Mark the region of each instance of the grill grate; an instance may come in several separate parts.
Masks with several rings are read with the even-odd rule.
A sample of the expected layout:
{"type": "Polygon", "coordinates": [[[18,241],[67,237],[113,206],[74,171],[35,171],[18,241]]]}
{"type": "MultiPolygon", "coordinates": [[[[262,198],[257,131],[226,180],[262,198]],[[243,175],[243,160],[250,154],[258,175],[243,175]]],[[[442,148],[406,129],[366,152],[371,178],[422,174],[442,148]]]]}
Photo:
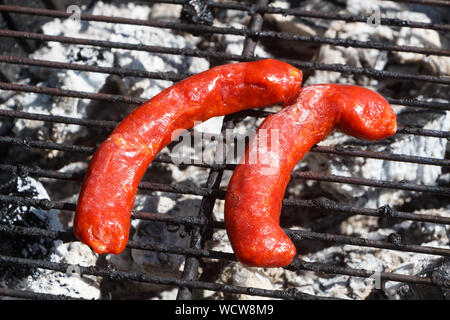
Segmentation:
{"type": "MultiPolygon", "coordinates": [[[[224,198],[226,191],[219,188],[224,170],[233,170],[235,166],[193,162],[189,164],[210,170],[205,187],[155,183],[142,181],[139,187],[141,191],[157,191],[202,196],[201,204],[196,217],[176,217],[154,212],[133,212],[133,218],[192,226],[191,240],[188,248],[155,243],[143,243],[130,240],[127,247],[137,249],[178,254],[186,257],[183,273],[180,279],[153,276],[148,274],[120,272],[96,267],[85,267],[34,259],[11,257],[0,254],[0,264],[15,265],[21,268],[36,267],[65,273],[69,268],[75,267],[84,275],[92,275],[108,278],[178,286],[178,299],[191,299],[193,290],[200,289],[284,299],[330,299],[300,292],[296,290],[270,290],[208,282],[197,280],[201,258],[236,261],[234,254],[204,249],[204,243],[211,235],[213,229],[223,229],[225,224],[212,218],[212,213],[216,200],[224,198]]],[[[289,33],[262,30],[263,17],[265,13],[291,15],[308,18],[362,22],[367,21],[367,17],[270,7],[267,0],[260,0],[255,4],[208,1],[208,7],[220,10],[231,9],[245,11],[252,17],[248,28],[239,29],[154,20],[143,20],[95,15],[82,13],[80,18],[86,21],[133,25],[162,28],[198,34],[229,34],[245,37],[244,48],[241,55],[182,48],[175,48],[48,35],[33,32],[0,29],[0,37],[98,47],[207,58],[222,61],[249,61],[265,58],[254,55],[257,42],[261,39],[273,39],[348,47],[417,53],[441,56],[450,56],[450,50],[397,45],[382,43],[297,35],[289,33]]],[[[366,247],[379,248],[450,257],[450,249],[407,244],[395,241],[373,240],[360,237],[339,235],[319,232],[323,227],[340,219],[345,219],[352,215],[360,215],[436,223],[450,225],[450,217],[446,217],[397,211],[387,206],[376,208],[359,208],[328,201],[285,199],[282,205],[325,210],[334,214],[313,222],[304,230],[284,229],[293,241],[312,240],[366,247]]],[[[177,74],[170,72],[151,72],[132,69],[68,63],[14,56],[0,55],[0,63],[4,63],[89,72],[164,80],[175,82],[186,78],[190,74],[177,74]]],[[[322,70],[355,76],[362,75],[375,79],[391,79],[450,85],[450,77],[385,71],[368,68],[303,61],[294,59],[280,59],[304,70],[322,70]]],[[[308,171],[294,171],[292,178],[428,193],[446,197],[450,196],[450,187],[320,174],[308,171]]],[[[46,95],[125,103],[138,105],[148,100],[130,96],[96,93],[5,82],[0,82],[0,89],[21,92],[31,92],[46,95]]],[[[310,151],[349,157],[360,157],[412,163],[450,168],[450,160],[364,150],[337,145],[328,147],[316,146],[310,151]]],[[[114,121],[93,120],[6,110],[0,110],[0,116],[15,119],[19,118],[100,128],[108,132],[118,124],[114,121]]],[[[0,143],[31,148],[57,150],[74,153],[93,154],[95,147],[1,136],[0,143]]],[[[33,176],[68,181],[80,182],[84,172],[70,173],[20,165],[0,164],[0,171],[20,176],[33,176]]],[[[305,270],[328,274],[335,274],[369,278],[375,271],[336,266],[317,262],[309,262],[298,258],[286,269],[296,271],[305,270]]],[[[65,242],[76,241],[71,231],[59,232],[37,228],[0,225],[0,232],[20,237],[48,238],[65,242]]],[[[0,201],[44,209],[57,209],[73,212],[76,204],[6,195],[0,195],[0,201]]],[[[406,275],[383,271],[380,275],[382,281],[389,281],[450,287],[449,283],[443,278],[406,275]]],[[[5,5],[0,5],[0,12],[56,18],[68,18],[71,14],[62,11],[5,5]]],[[[390,103],[407,107],[444,111],[450,111],[450,104],[413,99],[398,99],[389,97],[390,103]]],[[[382,18],[379,23],[396,28],[404,26],[448,32],[450,25],[444,24],[413,22],[397,19],[382,18]]],[[[397,134],[450,139],[450,132],[426,129],[418,127],[400,126],[397,134]]],[[[72,297],[0,288],[0,295],[32,299],[63,299],[72,297]]],[[[223,133],[234,126],[234,120],[244,116],[265,117],[272,112],[257,110],[250,110],[225,117],[222,128],[223,133]]],[[[449,6],[448,2],[436,0],[410,0],[405,2],[430,5],[449,6]]],[[[159,154],[154,162],[174,163],[174,158],[159,154]]],[[[183,5],[185,0],[152,1],[153,2],[183,5]]]]}

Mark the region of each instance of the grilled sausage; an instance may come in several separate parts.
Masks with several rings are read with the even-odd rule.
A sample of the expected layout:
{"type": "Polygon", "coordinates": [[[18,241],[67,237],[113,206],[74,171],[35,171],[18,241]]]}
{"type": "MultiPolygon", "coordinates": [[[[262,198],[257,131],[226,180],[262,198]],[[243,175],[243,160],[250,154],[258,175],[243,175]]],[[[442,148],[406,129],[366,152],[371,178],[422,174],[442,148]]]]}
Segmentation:
{"type": "Polygon", "coordinates": [[[382,139],[392,135],[396,132],[396,116],[387,101],[378,94],[370,90],[356,86],[327,84],[329,85],[315,85],[303,88],[295,102],[275,114],[270,116],[261,124],[246,150],[244,159],[236,168],[229,183],[225,203],[225,223],[228,235],[236,256],[243,263],[250,266],[267,267],[279,267],[289,265],[296,253],[296,248],[279,225],[283,197],[293,169],[311,147],[325,138],[335,127],[343,132],[356,137],[369,140],[382,139]],[[259,143],[266,140],[266,148],[259,143]]]}
{"type": "Polygon", "coordinates": [[[117,254],[123,251],[128,240],[131,214],[134,203],[138,185],[146,170],[158,152],[169,143],[175,130],[192,128],[195,121],[204,121],[212,117],[228,114],[242,110],[292,102],[298,94],[302,80],[301,71],[286,63],[270,59],[253,62],[239,63],[219,66],[188,78],[163,91],[136,109],[121,122],[95,152],[87,171],[78,200],[74,222],[74,231],[77,238],[94,249],[98,254],[109,253],[117,254]]]}

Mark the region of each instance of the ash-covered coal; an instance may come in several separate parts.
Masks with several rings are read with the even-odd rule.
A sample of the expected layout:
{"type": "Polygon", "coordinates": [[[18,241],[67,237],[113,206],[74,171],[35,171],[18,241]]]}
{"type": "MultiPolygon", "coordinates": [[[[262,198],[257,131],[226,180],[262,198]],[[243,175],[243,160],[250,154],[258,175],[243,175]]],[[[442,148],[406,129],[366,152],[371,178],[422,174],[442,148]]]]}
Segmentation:
{"type": "MultiPolygon", "coordinates": [[[[285,52],[287,57],[303,60],[303,57],[325,64],[340,64],[354,67],[417,74],[450,75],[448,57],[432,56],[402,52],[389,52],[380,50],[312,44],[290,41],[262,41],[263,49],[271,53],[285,52]]],[[[346,276],[321,275],[310,272],[293,273],[285,270],[240,268],[234,261],[227,268],[219,270],[219,278],[226,283],[245,285],[251,284],[269,289],[295,287],[306,293],[350,299],[367,299],[374,297],[389,299],[407,299],[397,288],[389,291],[390,287],[398,283],[388,282],[386,288],[380,291],[375,290],[373,280],[346,276]],[[280,285],[280,278],[285,280],[280,285]]],[[[354,185],[298,180],[290,181],[286,195],[293,198],[330,200],[358,207],[378,208],[387,205],[410,212],[449,216],[448,202],[444,197],[401,190],[374,188],[354,185]]],[[[407,28],[393,28],[388,26],[304,18],[278,14],[265,14],[269,28],[276,26],[276,30],[305,35],[390,43],[419,47],[448,48],[449,40],[448,35],[431,30],[407,28]]],[[[421,185],[441,185],[448,186],[445,167],[316,153],[308,153],[296,168],[324,174],[399,182],[407,181],[421,185]]],[[[337,245],[325,249],[323,243],[302,242],[306,250],[298,248],[300,257],[312,261],[376,271],[397,272],[415,275],[435,264],[439,257],[389,250],[337,245]],[[402,268],[409,263],[412,267],[402,268]]],[[[448,226],[425,223],[400,222],[388,219],[356,215],[344,217],[320,231],[386,241],[393,243],[404,243],[449,248],[448,226]]],[[[393,78],[382,80],[327,71],[316,70],[306,76],[305,85],[321,83],[337,83],[363,85],[386,96],[400,99],[413,98],[429,102],[450,102],[447,86],[423,82],[408,82],[393,78]]],[[[346,146],[358,149],[443,159],[448,158],[448,139],[410,135],[399,135],[381,142],[363,142],[335,132],[320,144],[346,146]]],[[[395,13],[399,19],[427,22],[445,21],[445,11],[421,11],[420,7],[382,1],[371,2],[343,1],[339,4],[328,2],[311,0],[302,2],[290,1],[274,1],[271,5],[278,7],[321,11],[320,7],[329,6],[334,9],[322,11],[363,16],[370,16],[372,6],[379,6],[382,14],[389,12],[395,13]]],[[[450,112],[417,108],[394,106],[399,125],[442,131],[450,131],[450,112]]],[[[289,223],[289,227],[295,228],[324,215],[305,208],[284,207],[281,220],[289,223]]],[[[217,230],[208,244],[210,249],[231,252],[225,230],[217,230]]],[[[220,201],[214,214],[219,220],[223,219],[223,206],[220,201]]],[[[220,299],[226,297],[220,293],[206,292],[205,297],[220,299]]],[[[436,288],[440,298],[446,291],[444,287],[436,288]]]]}
{"type": "Polygon", "coordinates": [[[208,6],[207,1],[203,0],[188,0],[183,6],[181,13],[180,19],[184,22],[205,25],[213,25],[213,16],[208,6]]]}
{"type": "MultiPolygon", "coordinates": [[[[95,277],[74,275],[69,269],[66,273],[55,272],[34,267],[30,268],[23,266],[1,264],[0,269],[0,286],[21,290],[28,290],[38,293],[63,294],[74,297],[93,298],[99,298],[99,286],[95,277]]],[[[14,233],[0,233],[0,251],[2,255],[14,257],[55,262],[64,262],[73,264],[75,269],[77,265],[90,266],[95,264],[96,257],[89,249],[79,243],[64,243],[60,240],[54,240],[46,238],[27,237],[14,233]]],[[[63,230],[59,219],[60,211],[52,209],[45,210],[18,203],[0,202],[0,225],[59,231],[63,230]]],[[[30,177],[15,177],[2,185],[2,194],[30,199],[43,199],[50,200],[48,193],[40,182],[30,177]]]]}
{"type": "MultiPolygon", "coordinates": [[[[51,42],[47,42],[31,54],[31,58],[81,64],[142,70],[152,72],[173,72],[177,74],[197,73],[210,68],[207,59],[178,55],[167,55],[142,51],[127,51],[116,49],[103,49],[51,42]]],[[[86,92],[98,92],[150,98],[171,85],[170,81],[133,77],[116,77],[103,73],[82,72],[73,70],[34,67],[30,68],[24,67],[30,76],[21,82],[41,86],[86,92]]],[[[155,45],[170,48],[194,48],[198,40],[194,37],[182,36],[165,29],[119,24],[54,19],[42,26],[42,30],[45,34],[94,39],[125,43],[155,45]]],[[[136,106],[92,100],[20,92],[6,98],[1,108],[34,113],[39,113],[77,118],[109,120],[119,121],[136,106]]],[[[11,121],[2,119],[0,128],[10,135],[24,139],[47,141],[66,144],[95,146],[109,133],[105,130],[68,124],[17,119],[11,121]]],[[[33,277],[22,277],[17,286],[35,291],[89,298],[99,298],[101,293],[99,280],[94,277],[72,275],[40,269],[33,277]]],[[[85,171],[90,155],[42,149],[22,149],[15,147],[5,148],[5,158],[53,170],[78,173],[85,171]]],[[[128,250],[118,259],[110,259],[111,267],[120,270],[145,272],[150,265],[155,270],[166,275],[178,273],[182,259],[175,255],[154,254],[147,251],[135,250],[132,256],[128,250]]],[[[46,256],[28,254],[28,257],[80,265],[91,266],[97,263],[98,256],[88,247],[78,242],[68,243],[49,241],[46,256]]],[[[109,4],[97,1],[88,12],[97,15],[129,17],[145,20],[159,13],[150,6],[131,3],[109,4]]],[[[137,231],[130,232],[145,241],[163,239],[168,244],[179,245],[178,238],[184,243],[185,239],[162,223],[146,226],[142,221],[137,231]]],[[[41,178],[52,199],[76,204],[80,184],[64,180],[41,178]]],[[[148,198],[138,196],[137,206],[146,203],[141,209],[149,211],[158,209],[163,210],[160,204],[164,202],[159,196],[148,198]]],[[[171,183],[171,173],[168,181],[164,179],[165,164],[154,164],[148,172],[154,174],[153,181],[161,179],[160,183],[171,183]]],[[[73,216],[67,213],[56,213],[61,224],[59,231],[67,230],[72,227],[73,216]]],[[[45,229],[50,229],[45,223],[30,219],[27,226],[45,229]]],[[[178,198],[174,200],[167,198],[168,204],[180,200],[186,208],[192,200],[188,197],[183,201],[178,198]]],[[[198,207],[191,205],[192,210],[175,209],[194,216],[198,207]]]]}
{"type": "MultiPolygon", "coordinates": [[[[0,233],[0,251],[2,255],[24,258],[37,259],[44,259],[48,257],[53,247],[53,241],[43,238],[39,239],[33,238],[26,238],[12,234],[0,233]]],[[[0,224],[5,226],[28,227],[48,229],[51,223],[46,212],[23,204],[0,202],[0,224]]],[[[1,193],[5,195],[29,198],[45,198],[46,193],[41,184],[32,178],[8,177],[0,187],[1,193]]],[[[16,284],[18,280],[34,273],[36,269],[18,268],[14,265],[0,265],[0,282],[4,282],[8,286],[16,284]]]]}
{"type": "MultiPolygon", "coordinates": [[[[150,72],[174,72],[178,74],[198,73],[209,68],[209,64],[205,59],[180,55],[167,55],[142,51],[126,51],[118,49],[100,49],[92,47],[83,47],[55,42],[48,42],[30,55],[31,58],[81,64],[142,70],[150,72]]],[[[150,98],[171,85],[170,81],[133,77],[119,77],[112,79],[105,73],[85,72],[73,70],[33,67],[29,69],[30,77],[21,81],[40,86],[85,92],[97,92],[150,98]]],[[[80,38],[95,39],[123,43],[155,45],[171,48],[194,48],[197,40],[193,37],[183,37],[164,29],[129,25],[125,24],[99,23],[83,21],[75,22],[70,19],[55,19],[43,25],[42,29],[45,34],[80,38]]],[[[137,106],[85,99],[20,92],[1,104],[4,109],[61,116],[119,121],[137,106]]],[[[24,119],[14,119],[12,131],[16,137],[68,144],[84,143],[92,145],[100,142],[89,137],[98,135],[98,130],[70,124],[49,122],[40,122],[24,119]]],[[[133,16],[133,18],[145,20],[151,15],[151,8],[130,3],[116,5],[97,2],[89,12],[93,14],[115,16],[133,16]]],[[[32,151],[48,160],[64,157],[61,151],[40,149],[32,151]]],[[[16,157],[25,158],[28,154],[17,153],[16,157]]],[[[55,161],[58,166],[68,164],[63,158],[64,163],[55,161]]]]}

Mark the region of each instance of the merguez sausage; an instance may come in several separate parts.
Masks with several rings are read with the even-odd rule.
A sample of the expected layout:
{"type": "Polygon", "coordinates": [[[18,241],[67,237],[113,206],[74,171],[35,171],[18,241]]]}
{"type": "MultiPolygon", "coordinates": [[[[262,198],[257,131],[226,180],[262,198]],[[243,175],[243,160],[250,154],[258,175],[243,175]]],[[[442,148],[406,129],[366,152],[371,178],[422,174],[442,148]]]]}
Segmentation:
{"type": "Polygon", "coordinates": [[[192,127],[195,121],[204,121],[212,117],[233,113],[241,110],[268,106],[280,103],[290,103],[297,97],[302,81],[301,71],[286,63],[270,59],[253,62],[239,63],[219,66],[188,78],[165,90],[135,110],[118,125],[106,141],[102,143],[93,156],[87,171],[78,200],[74,222],[74,231],[77,238],[94,249],[98,254],[109,253],[117,254],[123,251],[128,240],[131,214],[134,203],[138,185],[147,168],[159,151],[171,142],[173,132],[178,129],[187,129],[192,127]]]}
{"type": "Polygon", "coordinates": [[[356,86],[327,84],[329,85],[315,85],[303,88],[295,102],[275,114],[270,116],[261,124],[246,150],[244,160],[236,168],[229,183],[225,203],[225,223],[228,235],[235,254],[240,261],[248,266],[269,267],[279,267],[289,265],[296,253],[296,248],[280,227],[279,222],[283,197],[293,169],[311,147],[322,140],[336,127],[343,132],[359,138],[371,140],[382,139],[395,134],[397,127],[395,114],[386,100],[378,94],[370,90],[356,86]],[[258,142],[264,139],[268,146],[263,152],[258,142]],[[270,139],[276,135],[278,139],[270,139]],[[258,159],[252,163],[251,159],[258,159]]]}

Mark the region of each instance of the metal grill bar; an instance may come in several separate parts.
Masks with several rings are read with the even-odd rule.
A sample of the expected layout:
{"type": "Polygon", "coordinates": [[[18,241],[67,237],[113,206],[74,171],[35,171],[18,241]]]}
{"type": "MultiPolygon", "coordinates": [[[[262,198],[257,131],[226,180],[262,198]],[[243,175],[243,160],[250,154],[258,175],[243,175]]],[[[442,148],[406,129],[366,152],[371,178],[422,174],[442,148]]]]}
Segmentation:
{"type": "MultiPolygon", "coordinates": [[[[394,182],[383,180],[379,180],[355,177],[351,177],[332,175],[324,175],[312,172],[295,171],[291,176],[295,178],[341,183],[352,184],[372,187],[397,189],[420,192],[428,192],[446,196],[450,195],[450,188],[430,185],[426,185],[403,182],[394,182]]],[[[1,136],[0,143],[4,143],[34,148],[38,148],[65,151],[78,152],[91,154],[95,151],[95,147],[78,146],[35,140],[29,140],[11,137],[1,136]]],[[[204,191],[200,188],[194,187],[182,187],[182,191],[172,185],[168,185],[142,182],[139,187],[154,191],[163,191],[180,193],[187,192],[191,194],[205,195],[204,191]]]]}
{"type": "MultiPolygon", "coordinates": [[[[61,36],[55,36],[29,32],[8,30],[0,29],[0,36],[20,38],[44,41],[54,41],[64,43],[94,46],[109,48],[130,50],[143,51],[157,53],[173,54],[209,58],[215,58],[224,60],[245,61],[253,61],[264,57],[246,56],[184,48],[180,49],[156,46],[99,40],[86,39],[61,36]]],[[[353,67],[340,64],[329,64],[313,62],[309,62],[291,59],[279,59],[300,68],[307,70],[320,70],[340,72],[345,74],[358,75],[363,75],[374,78],[394,78],[397,80],[407,80],[424,81],[433,83],[450,84],[450,77],[400,73],[368,68],[353,67]]]]}
{"type": "MultiPolygon", "coordinates": [[[[450,56],[450,51],[443,49],[435,49],[409,46],[393,45],[388,43],[376,42],[370,41],[370,42],[347,39],[343,39],[329,38],[317,36],[310,36],[281,32],[255,30],[247,29],[240,29],[229,27],[224,28],[220,27],[190,24],[175,22],[163,21],[154,19],[150,20],[140,20],[114,17],[98,16],[82,13],[79,19],[93,21],[130,23],[138,25],[162,28],[168,28],[180,31],[197,33],[198,32],[236,35],[254,38],[269,38],[312,43],[328,44],[336,46],[367,48],[383,50],[420,53],[430,55],[437,55],[450,56]]],[[[12,6],[0,6],[0,11],[12,11],[9,9],[15,9],[14,13],[28,14],[64,18],[70,17],[71,13],[53,10],[27,8],[24,12],[23,7],[15,8],[9,8],[12,6]]]]}
{"type": "MultiPolygon", "coordinates": [[[[139,243],[134,241],[130,241],[127,247],[140,250],[146,250],[176,254],[201,258],[218,259],[232,261],[236,261],[235,256],[231,253],[222,252],[195,248],[188,248],[173,246],[168,246],[158,243],[139,243]]],[[[326,271],[327,273],[365,277],[370,277],[374,272],[362,269],[357,269],[346,267],[337,267],[318,262],[308,262],[296,257],[291,265],[285,268],[292,271],[308,270],[318,272],[322,272],[326,271]]],[[[72,232],[63,232],[49,231],[44,229],[15,227],[9,226],[0,226],[0,232],[29,237],[47,238],[55,240],[60,240],[66,242],[74,241],[72,232]]],[[[432,279],[416,276],[404,275],[393,273],[385,273],[385,280],[390,281],[404,281],[412,283],[417,283],[431,285],[435,284],[432,279]]],[[[297,234],[292,234],[292,231],[286,230],[295,239],[304,236],[297,234]]],[[[446,287],[450,287],[450,283],[445,282],[438,284],[446,287]]],[[[389,243],[385,243],[384,246],[389,246],[389,243]]],[[[422,250],[428,247],[421,247],[422,250]]],[[[411,251],[406,249],[403,251],[411,251]]],[[[298,233],[297,229],[295,232],[298,233]]]]}
{"type": "MultiPolygon", "coordinates": [[[[379,152],[367,150],[359,150],[354,147],[346,147],[338,145],[332,146],[320,146],[316,145],[311,148],[311,152],[326,153],[347,156],[360,157],[413,163],[440,166],[450,166],[450,160],[436,158],[396,154],[385,152],[379,152]]],[[[5,116],[15,118],[23,118],[27,119],[89,126],[107,129],[111,130],[119,123],[114,121],[93,120],[89,120],[59,116],[36,114],[10,110],[0,110],[0,116],[5,116]]],[[[19,145],[27,145],[39,148],[47,148],[66,151],[82,152],[91,154],[95,151],[95,147],[68,145],[70,144],[54,144],[53,142],[32,140],[26,141],[17,138],[5,137],[1,137],[0,142],[19,145]]],[[[182,163],[202,167],[209,168],[215,165],[191,159],[181,159],[174,157],[163,156],[160,160],[157,156],[156,161],[174,163],[182,163]]],[[[430,132],[422,128],[418,133],[427,136],[450,137],[450,132],[438,131],[439,135],[432,131],[430,132]]],[[[192,131],[191,136],[209,139],[215,138],[215,135],[206,133],[198,134],[192,131]]],[[[245,139],[245,136],[233,135],[234,142],[245,139]]],[[[235,165],[231,164],[227,164],[226,169],[234,169],[235,165]]],[[[225,143],[228,139],[223,137],[225,143]]],[[[399,133],[401,134],[402,127],[399,133]]]]}
{"type": "MultiPolygon", "coordinates": [[[[284,229],[286,233],[294,243],[304,240],[316,240],[341,244],[384,249],[410,252],[450,257],[450,249],[435,247],[401,244],[378,240],[374,240],[352,236],[339,235],[302,230],[296,230],[284,229]]],[[[165,252],[190,256],[199,256],[217,259],[236,260],[234,254],[211,250],[201,249],[201,246],[194,246],[187,248],[175,246],[169,246],[164,244],[151,242],[137,242],[130,239],[126,247],[136,249],[165,252]]],[[[31,227],[6,226],[0,224],[0,232],[13,234],[17,236],[23,236],[43,238],[48,238],[68,242],[77,241],[72,231],[65,231],[63,232],[31,227]]],[[[200,241],[194,238],[196,242],[200,241]]]]}
{"type": "MultiPolygon", "coordinates": [[[[332,20],[339,20],[349,22],[361,22],[366,23],[370,16],[355,16],[348,14],[341,14],[321,12],[296,8],[294,9],[288,9],[270,6],[249,5],[244,3],[233,2],[218,2],[208,1],[208,7],[213,8],[246,11],[251,14],[256,13],[264,13],[288,15],[309,18],[332,20]]],[[[380,24],[395,27],[404,27],[430,29],[440,31],[450,31],[450,26],[445,24],[428,23],[422,22],[405,20],[394,18],[380,18],[380,24]]],[[[61,18],[68,18],[70,14],[63,15],[63,13],[56,14],[50,10],[35,8],[15,6],[5,5],[1,5],[0,10],[5,12],[58,17],[61,18]]],[[[129,19],[124,19],[120,18],[116,23],[122,23],[140,25],[143,20],[129,19]]],[[[165,0],[163,1],[148,1],[152,2],[184,5],[187,1],[183,0],[165,0]]],[[[91,21],[95,21],[112,22],[110,17],[106,17],[108,21],[102,20],[99,18],[95,20],[85,14],[82,20],[91,21]]]]}
{"type": "Polygon", "coordinates": [[[92,65],[60,62],[56,61],[51,61],[39,59],[34,59],[26,57],[0,55],[0,63],[7,63],[33,66],[54,68],[66,70],[74,70],[90,72],[103,73],[117,75],[121,77],[128,77],[126,76],[165,80],[175,82],[182,80],[192,75],[193,74],[177,74],[173,72],[152,72],[143,70],[124,68],[108,67],[104,67],[92,65]]]}
{"type": "MultiPolygon", "coordinates": [[[[282,205],[295,206],[313,209],[318,209],[335,213],[342,213],[354,215],[356,214],[383,218],[390,217],[388,218],[407,220],[427,222],[443,224],[450,224],[450,217],[435,216],[426,214],[416,214],[408,212],[397,211],[390,208],[382,207],[376,209],[355,207],[341,204],[330,201],[308,200],[294,200],[285,199],[282,205]]],[[[42,199],[38,200],[15,196],[5,195],[0,194],[0,202],[7,202],[14,203],[18,205],[24,205],[31,206],[46,210],[53,209],[57,209],[67,211],[75,211],[75,204],[64,202],[58,202],[42,199]]],[[[184,218],[164,216],[162,219],[175,223],[179,223],[202,226],[208,222],[207,218],[192,217],[184,218]]],[[[139,212],[133,211],[133,217],[139,219],[146,219],[155,220],[160,218],[160,216],[154,216],[154,214],[146,212],[139,212]]],[[[223,228],[223,223],[216,221],[212,221],[212,226],[216,228],[223,228]]],[[[14,170],[4,170],[12,173],[21,174],[22,167],[14,170]]],[[[216,192],[216,198],[224,200],[224,192],[216,192]]],[[[207,194],[215,192],[204,191],[207,194]]],[[[3,170],[6,165],[2,165],[3,170]]]]}
{"type": "MultiPolygon", "coordinates": [[[[314,11],[295,9],[287,9],[270,6],[266,7],[263,7],[256,4],[248,4],[236,2],[216,2],[207,0],[208,7],[212,8],[229,9],[245,11],[252,13],[271,13],[287,15],[292,15],[303,16],[303,12],[308,17],[314,18],[336,20],[342,20],[350,22],[365,22],[368,18],[364,16],[364,20],[346,20],[347,15],[342,15],[342,16],[331,13],[323,13],[314,11]]],[[[450,6],[450,4],[445,0],[381,0],[385,1],[409,3],[433,6],[450,6]]],[[[149,2],[159,3],[176,4],[181,5],[185,4],[188,0],[146,0],[149,2]]],[[[397,25],[392,26],[403,26],[404,24],[400,23],[397,25]]],[[[385,19],[395,21],[400,19],[385,19]]],[[[350,17],[349,19],[353,18],[357,19],[357,17],[350,17]]],[[[400,22],[406,22],[408,21],[400,20],[400,22]]],[[[428,29],[432,29],[432,27],[425,27],[428,29]]]]}
{"type": "MultiPolygon", "coordinates": [[[[0,82],[0,89],[7,90],[27,92],[30,92],[55,96],[60,96],[105,101],[117,103],[141,104],[149,100],[146,98],[142,98],[129,96],[87,92],[72,90],[68,90],[24,84],[15,84],[3,82],[0,82]]],[[[443,111],[450,111],[450,103],[433,102],[429,102],[413,99],[395,99],[387,97],[386,99],[390,104],[401,105],[411,107],[428,108],[443,111]]],[[[261,116],[267,116],[267,112],[255,110],[250,113],[254,115],[258,114],[261,116]]]]}
{"type": "MultiPolygon", "coordinates": [[[[82,126],[102,128],[110,131],[120,123],[115,121],[83,119],[64,116],[59,116],[26,112],[20,111],[0,109],[0,117],[2,116],[12,118],[19,118],[39,121],[43,121],[59,123],[73,124],[82,126]]],[[[450,139],[450,131],[444,131],[425,129],[418,127],[408,127],[398,126],[397,134],[406,134],[431,137],[450,139]]],[[[271,111],[251,110],[245,110],[239,114],[241,115],[250,116],[265,117],[276,112],[271,111]]],[[[336,146],[333,148],[337,150],[340,148],[336,146]]]]}
{"type": "MultiPolygon", "coordinates": [[[[254,5],[249,5],[241,3],[230,3],[208,2],[208,6],[215,8],[229,9],[253,12],[276,14],[289,15],[300,17],[309,18],[344,21],[347,22],[359,22],[366,23],[371,16],[354,16],[350,14],[340,14],[307,10],[296,8],[288,9],[270,6],[266,7],[261,7],[254,5]]],[[[450,31],[450,26],[445,24],[428,23],[415,21],[404,20],[396,18],[386,18],[380,17],[380,25],[385,25],[395,27],[404,27],[430,29],[440,31],[450,31]]],[[[182,3],[184,0],[174,1],[182,3]]],[[[173,1],[162,1],[165,2],[170,3],[173,1]]]]}
{"type": "MultiPolygon", "coordinates": [[[[183,278],[188,279],[195,279],[198,274],[198,270],[200,263],[198,259],[190,257],[186,259],[185,267],[183,271],[183,278]]],[[[211,196],[203,198],[200,206],[199,215],[208,219],[208,221],[212,221],[212,214],[216,199],[215,197],[211,196]]],[[[207,181],[207,186],[209,190],[219,189],[221,180],[223,176],[224,168],[211,168],[207,181]]],[[[191,240],[191,245],[196,248],[201,248],[203,239],[207,237],[210,238],[212,234],[211,228],[208,223],[205,229],[203,230],[198,229],[196,234],[194,234],[191,240]]],[[[242,55],[246,56],[247,55],[253,54],[256,47],[256,43],[253,39],[246,37],[244,44],[242,55]]],[[[252,15],[250,23],[250,30],[260,30],[263,22],[263,15],[256,13],[252,15]]],[[[235,126],[233,121],[234,115],[225,116],[222,124],[221,133],[224,137],[227,129],[231,129],[235,126]]],[[[177,299],[191,299],[192,294],[188,288],[179,288],[178,292],[177,299]]],[[[225,146],[218,145],[215,150],[215,154],[227,152],[225,146]]],[[[269,0],[258,0],[258,5],[267,6],[269,0]]]]}
{"type": "Polygon", "coordinates": [[[83,299],[74,298],[69,296],[63,295],[48,294],[42,293],[38,293],[30,291],[22,290],[15,290],[7,288],[1,287],[0,288],[0,296],[10,297],[23,299],[44,300],[81,300],[83,299]]]}
{"type": "Polygon", "coordinates": [[[166,278],[154,276],[144,273],[130,273],[94,267],[87,267],[63,263],[57,263],[41,260],[36,260],[21,258],[4,256],[0,255],[0,264],[18,265],[22,267],[41,268],[65,273],[69,270],[79,270],[82,275],[90,275],[115,280],[113,279],[127,280],[152,283],[171,286],[184,287],[241,294],[256,296],[262,296],[283,299],[297,299],[306,300],[313,299],[336,300],[331,298],[314,296],[300,292],[294,289],[285,291],[279,290],[271,290],[249,287],[245,287],[216,283],[212,283],[193,280],[183,280],[172,278],[166,278]]]}
{"type": "MultiPolygon", "coordinates": [[[[331,242],[338,244],[343,244],[384,249],[404,251],[443,256],[450,256],[450,249],[413,245],[408,245],[397,243],[391,243],[387,241],[373,240],[352,236],[319,233],[313,231],[284,229],[286,233],[294,242],[304,240],[315,240],[331,242]]],[[[4,226],[0,225],[0,231],[5,232],[14,232],[30,236],[45,236],[51,238],[56,237],[61,240],[70,241],[74,240],[72,232],[60,232],[34,228],[24,228],[12,226],[4,226]]],[[[23,204],[28,203],[33,206],[50,206],[54,203],[50,200],[40,199],[30,199],[19,197],[0,195],[0,201],[4,201],[7,199],[13,203],[23,204]]],[[[169,246],[162,245],[158,247],[158,245],[154,245],[153,248],[164,248],[170,252],[169,246]]],[[[205,225],[208,224],[211,218],[199,216],[207,221],[205,225]]],[[[142,244],[131,241],[130,244],[134,244],[135,247],[142,244]]],[[[188,254],[190,248],[183,248],[184,252],[188,254]]],[[[67,211],[67,204],[61,203],[65,208],[67,211]]],[[[204,250],[197,248],[193,248],[197,250],[204,250]]],[[[145,249],[144,245],[141,249],[145,249]]],[[[172,253],[180,253],[180,251],[172,253]]]]}

